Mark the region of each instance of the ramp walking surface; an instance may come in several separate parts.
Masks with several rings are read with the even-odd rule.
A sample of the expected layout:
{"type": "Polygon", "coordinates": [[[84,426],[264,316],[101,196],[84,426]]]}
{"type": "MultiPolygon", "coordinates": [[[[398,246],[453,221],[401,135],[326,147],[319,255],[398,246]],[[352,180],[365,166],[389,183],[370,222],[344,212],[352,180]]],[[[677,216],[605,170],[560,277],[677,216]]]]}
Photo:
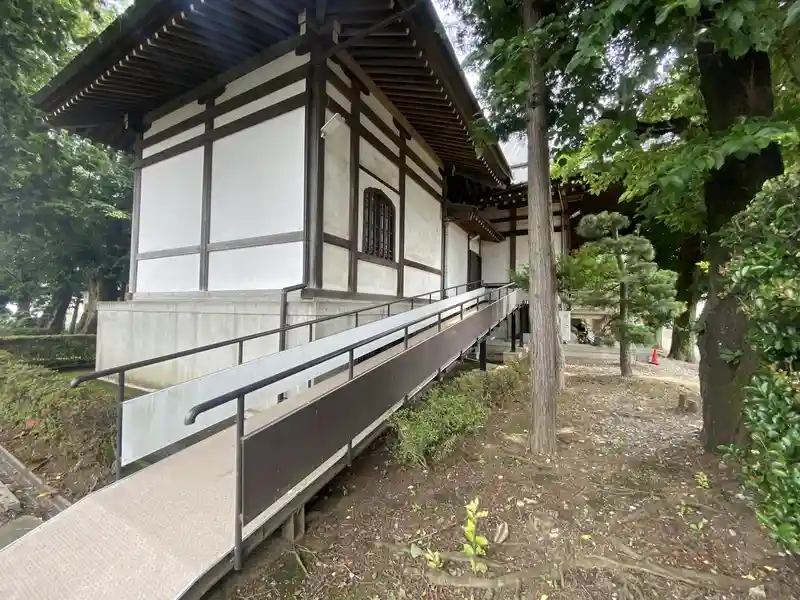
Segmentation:
{"type": "MultiPolygon", "coordinates": [[[[234,531],[235,429],[231,427],[85,497],[65,511],[47,521],[0,552],[0,600],[172,600],[182,598],[202,576],[227,557],[233,546],[234,531]]],[[[346,383],[348,374],[340,373],[278,405],[250,416],[245,422],[246,432],[261,427],[284,414],[312,401],[333,388],[346,383]]],[[[388,349],[354,367],[356,376],[403,352],[402,344],[388,349]]],[[[244,529],[245,539],[280,508],[279,501],[244,529]]],[[[427,330],[409,339],[409,348],[436,334],[436,330],[427,330]]],[[[456,316],[443,321],[443,330],[461,320],[456,316]]],[[[472,309],[464,313],[465,319],[476,312],[472,309]]],[[[434,375],[438,366],[430,365],[434,375]]]]}

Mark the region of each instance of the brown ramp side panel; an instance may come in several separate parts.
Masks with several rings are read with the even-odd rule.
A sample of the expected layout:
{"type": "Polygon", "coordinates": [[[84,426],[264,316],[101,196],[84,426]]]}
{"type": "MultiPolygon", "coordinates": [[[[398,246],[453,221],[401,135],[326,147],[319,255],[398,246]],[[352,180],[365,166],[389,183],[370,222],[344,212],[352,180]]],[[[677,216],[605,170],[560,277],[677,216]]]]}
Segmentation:
{"type": "Polygon", "coordinates": [[[480,311],[332,391],[264,428],[245,436],[243,443],[243,518],[246,525],[348,443],[389,409],[428,379],[436,369],[473,344],[507,314],[508,298],[503,298],[480,311]]]}

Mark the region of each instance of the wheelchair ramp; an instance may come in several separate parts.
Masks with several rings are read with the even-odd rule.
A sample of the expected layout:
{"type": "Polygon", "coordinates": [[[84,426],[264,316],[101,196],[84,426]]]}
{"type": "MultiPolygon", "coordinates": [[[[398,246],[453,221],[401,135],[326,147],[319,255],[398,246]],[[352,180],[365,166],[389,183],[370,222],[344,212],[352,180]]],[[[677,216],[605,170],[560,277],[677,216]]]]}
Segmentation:
{"type": "Polygon", "coordinates": [[[245,547],[252,546],[279,527],[286,517],[347,464],[350,453],[360,452],[382,430],[389,415],[489,332],[517,307],[516,292],[461,310],[401,343],[388,347],[354,366],[352,376],[345,370],[280,404],[251,414],[245,421],[245,434],[240,440],[232,426],[88,496],[0,551],[0,599],[5,600],[173,600],[199,597],[232,567],[236,475],[235,448],[240,442],[243,455],[243,514],[245,547]]]}

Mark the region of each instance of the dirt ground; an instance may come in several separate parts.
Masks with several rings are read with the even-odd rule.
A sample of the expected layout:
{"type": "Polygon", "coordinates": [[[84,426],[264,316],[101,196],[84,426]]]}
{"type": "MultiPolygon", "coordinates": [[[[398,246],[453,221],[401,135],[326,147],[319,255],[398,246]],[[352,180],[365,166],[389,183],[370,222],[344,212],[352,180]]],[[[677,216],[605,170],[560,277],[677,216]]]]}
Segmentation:
{"type": "Polygon", "coordinates": [[[637,365],[635,378],[623,380],[614,364],[568,365],[567,387],[559,399],[560,450],[554,459],[536,459],[525,452],[528,418],[525,405],[510,405],[496,411],[483,434],[467,441],[458,453],[427,471],[396,467],[386,439],[328,487],[328,495],[309,508],[309,530],[301,544],[268,543],[249,558],[244,571],[224,579],[208,600],[322,599],[357,600],[524,598],[531,600],[636,599],[677,599],[800,598],[800,563],[777,550],[759,525],[731,467],[718,456],[706,455],[699,444],[700,415],[675,412],[680,392],[699,402],[696,366],[661,361],[663,366],[637,365]],[[488,537],[487,572],[475,575],[460,553],[465,504],[476,497],[488,515],[478,520],[478,533],[488,537]],[[430,569],[416,549],[439,551],[444,558],[442,569],[430,569]]]}

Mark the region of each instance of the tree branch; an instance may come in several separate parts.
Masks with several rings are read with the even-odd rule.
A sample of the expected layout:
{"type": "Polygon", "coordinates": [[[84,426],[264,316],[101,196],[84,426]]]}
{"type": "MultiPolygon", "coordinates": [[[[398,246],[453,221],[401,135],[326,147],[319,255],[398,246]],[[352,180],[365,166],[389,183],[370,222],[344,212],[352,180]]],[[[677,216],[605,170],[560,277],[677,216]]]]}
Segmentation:
{"type": "MultiPolygon", "coordinates": [[[[687,117],[677,117],[661,121],[649,122],[637,120],[634,131],[639,135],[647,135],[653,137],[658,137],[668,133],[681,134],[690,126],[690,119],[687,117]]],[[[610,120],[618,122],[621,120],[619,111],[613,110],[608,110],[601,115],[601,119],[610,120]]]]}

